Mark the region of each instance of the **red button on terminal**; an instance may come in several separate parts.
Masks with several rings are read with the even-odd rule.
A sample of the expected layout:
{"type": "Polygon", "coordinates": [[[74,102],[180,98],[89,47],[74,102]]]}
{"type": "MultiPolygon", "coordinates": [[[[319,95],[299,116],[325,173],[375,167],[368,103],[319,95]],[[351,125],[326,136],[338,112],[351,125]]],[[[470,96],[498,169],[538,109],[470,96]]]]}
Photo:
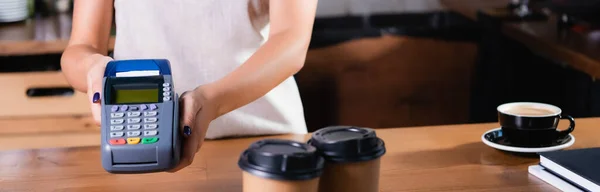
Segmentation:
{"type": "Polygon", "coordinates": [[[122,145],[126,144],[126,140],[122,138],[118,139],[113,139],[109,140],[109,143],[112,145],[122,145]]]}

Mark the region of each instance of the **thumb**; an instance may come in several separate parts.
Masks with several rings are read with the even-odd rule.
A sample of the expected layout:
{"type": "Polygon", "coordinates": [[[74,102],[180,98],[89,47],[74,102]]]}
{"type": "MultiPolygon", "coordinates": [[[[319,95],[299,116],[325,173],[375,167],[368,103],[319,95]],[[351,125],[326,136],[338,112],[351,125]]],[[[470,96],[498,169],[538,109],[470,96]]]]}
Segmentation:
{"type": "Polygon", "coordinates": [[[181,95],[180,104],[181,116],[180,120],[181,130],[185,137],[189,136],[190,131],[194,129],[195,122],[194,122],[197,114],[201,107],[200,103],[197,102],[194,97],[193,92],[186,91],[181,95]]]}
{"type": "Polygon", "coordinates": [[[97,124],[100,124],[101,120],[101,109],[102,87],[102,77],[92,73],[90,73],[87,80],[88,82],[88,95],[91,102],[91,111],[94,119],[97,124]]]}
{"type": "MultiPolygon", "coordinates": [[[[96,98],[95,93],[101,94],[102,84],[102,77],[99,77],[94,75],[90,75],[90,77],[88,77],[88,92],[91,93],[90,96],[92,103],[96,104],[100,104],[100,101],[101,97],[97,97],[96,98]]],[[[97,96],[102,96],[100,95],[99,95],[97,96]]]]}
{"type": "Polygon", "coordinates": [[[193,129],[201,129],[197,124],[196,117],[201,108],[201,104],[197,102],[195,98],[193,93],[188,92],[184,92],[180,98],[180,112],[181,116],[180,118],[181,130],[185,138],[182,148],[181,160],[180,164],[168,172],[176,172],[186,167],[192,163],[199,144],[198,143],[200,139],[199,138],[198,130],[193,129]]]}

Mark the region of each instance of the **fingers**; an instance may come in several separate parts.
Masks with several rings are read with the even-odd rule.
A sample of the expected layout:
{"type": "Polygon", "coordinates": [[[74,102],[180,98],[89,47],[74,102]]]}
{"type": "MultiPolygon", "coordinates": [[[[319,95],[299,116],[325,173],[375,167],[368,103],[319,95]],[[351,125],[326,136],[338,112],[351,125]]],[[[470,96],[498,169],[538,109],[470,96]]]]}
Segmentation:
{"type": "Polygon", "coordinates": [[[101,122],[101,110],[102,88],[102,82],[105,68],[107,63],[113,59],[106,56],[98,55],[94,55],[89,57],[88,58],[92,65],[87,74],[87,94],[90,100],[91,110],[94,120],[99,126],[101,122]]]}
{"type": "Polygon", "coordinates": [[[181,112],[180,125],[181,125],[180,129],[185,137],[189,137],[192,133],[194,129],[194,120],[199,111],[201,107],[199,106],[201,106],[196,100],[195,102],[194,95],[190,92],[184,92],[181,96],[180,102],[181,112]]]}
{"type": "Polygon", "coordinates": [[[180,95],[180,104],[179,102],[181,118],[180,119],[180,130],[183,134],[184,138],[184,142],[182,148],[182,153],[180,161],[178,165],[173,169],[167,172],[176,172],[188,166],[193,162],[194,156],[196,152],[198,139],[196,135],[192,131],[194,119],[196,115],[200,108],[195,106],[195,102],[192,94],[186,91],[180,95]]]}
{"type": "Polygon", "coordinates": [[[101,108],[100,104],[92,104],[91,106],[91,110],[93,118],[96,124],[99,125],[101,124],[101,108]]]}
{"type": "Polygon", "coordinates": [[[88,83],[89,81],[88,88],[88,92],[92,93],[90,98],[92,102],[96,104],[100,104],[101,95],[102,87],[102,82],[103,78],[102,74],[97,74],[102,72],[91,71],[88,75],[88,83]]]}
{"type": "Polygon", "coordinates": [[[176,172],[190,165],[193,161],[197,150],[198,142],[197,134],[193,134],[189,136],[191,137],[186,138],[185,141],[183,148],[182,155],[180,162],[177,167],[169,171],[170,172],[176,172]]]}
{"type": "Polygon", "coordinates": [[[93,117],[94,120],[97,125],[100,125],[101,121],[101,89],[102,83],[101,81],[102,77],[98,77],[91,71],[88,75],[87,79],[88,83],[88,94],[90,101],[90,107],[93,117]]]}
{"type": "Polygon", "coordinates": [[[204,131],[208,126],[208,121],[204,120],[202,116],[201,104],[196,101],[192,92],[184,92],[181,97],[181,104],[180,102],[182,118],[181,119],[182,128],[182,132],[184,136],[184,141],[182,155],[181,160],[178,166],[167,172],[176,172],[190,165],[194,160],[195,154],[199,151],[200,147],[203,142],[204,138],[204,131]]]}
{"type": "Polygon", "coordinates": [[[97,125],[100,125],[101,121],[101,111],[100,98],[100,94],[99,92],[91,93],[93,92],[90,88],[88,95],[90,98],[90,109],[94,120],[97,125]]]}
{"type": "Polygon", "coordinates": [[[199,141],[202,140],[199,133],[197,132],[192,132],[188,137],[184,138],[184,142],[182,150],[182,156],[180,162],[177,167],[173,169],[168,171],[169,172],[176,172],[190,165],[193,161],[199,145],[199,141]]]}

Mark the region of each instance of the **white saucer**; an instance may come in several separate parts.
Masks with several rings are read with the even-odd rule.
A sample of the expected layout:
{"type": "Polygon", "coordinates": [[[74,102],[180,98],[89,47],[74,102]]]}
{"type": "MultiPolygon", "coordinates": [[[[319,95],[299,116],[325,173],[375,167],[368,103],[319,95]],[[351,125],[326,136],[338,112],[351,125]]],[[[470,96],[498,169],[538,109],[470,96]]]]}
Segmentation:
{"type": "MultiPolygon", "coordinates": [[[[512,152],[523,153],[538,153],[542,152],[555,151],[567,148],[573,145],[575,141],[575,137],[573,135],[569,134],[570,139],[567,141],[563,143],[547,147],[534,147],[530,148],[526,147],[518,147],[514,146],[506,145],[486,139],[486,135],[491,134],[498,134],[493,132],[500,132],[502,128],[495,128],[484,133],[481,137],[482,142],[491,147],[499,150],[512,152]]],[[[501,134],[500,136],[496,136],[496,138],[501,137],[502,137],[501,134]]]]}

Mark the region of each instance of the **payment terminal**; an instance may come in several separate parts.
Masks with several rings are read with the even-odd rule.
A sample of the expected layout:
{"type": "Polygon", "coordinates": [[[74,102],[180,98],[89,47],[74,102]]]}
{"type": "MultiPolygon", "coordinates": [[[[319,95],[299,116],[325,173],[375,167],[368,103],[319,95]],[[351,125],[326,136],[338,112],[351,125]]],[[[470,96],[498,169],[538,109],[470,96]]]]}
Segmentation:
{"type": "Polygon", "coordinates": [[[179,163],[181,147],[181,138],[178,126],[178,95],[174,92],[169,61],[162,59],[149,59],[145,60],[119,60],[108,62],[103,79],[103,97],[101,101],[102,108],[101,131],[101,153],[103,169],[112,173],[135,173],[158,172],[171,169],[179,163]]]}

